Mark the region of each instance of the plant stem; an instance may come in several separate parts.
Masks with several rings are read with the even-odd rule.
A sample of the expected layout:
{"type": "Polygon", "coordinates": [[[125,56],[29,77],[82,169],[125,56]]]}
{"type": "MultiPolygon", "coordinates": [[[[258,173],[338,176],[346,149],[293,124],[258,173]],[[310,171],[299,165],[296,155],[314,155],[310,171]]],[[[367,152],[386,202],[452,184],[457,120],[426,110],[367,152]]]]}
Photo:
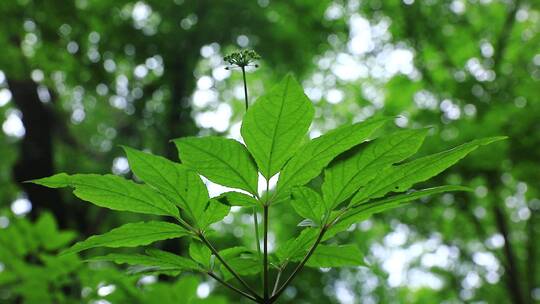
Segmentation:
{"type": "Polygon", "coordinates": [[[269,205],[265,204],[263,208],[263,226],[264,231],[263,264],[263,275],[264,295],[264,299],[265,303],[268,303],[269,297],[269,291],[268,268],[268,221],[269,209],[269,205]]]}
{"type": "Polygon", "coordinates": [[[262,298],[239,276],[238,274],[223,258],[219,253],[206,238],[202,233],[199,233],[199,237],[202,242],[207,246],[216,257],[225,267],[250,293],[257,299],[259,300],[262,298]]]}
{"type": "Polygon", "coordinates": [[[255,227],[255,236],[257,244],[257,248],[259,257],[261,257],[262,253],[260,244],[259,231],[258,225],[259,226],[257,214],[256,209],[257,208],[253,207],[254,229],[255,227]]]}
{"type": "MultiPolygon", "coordinates": [[[[262,257],[262,252],[260,243],[259,230],[259,226],[258,219],[255,206],[254,208],[253,206],[253,214],[255,233],[255,237],[256,241],[258,256],[260,260],[262,257]]],[[[261,281],[265,282],[264,281],[264,275],[265,274],[261,273],[261,281]]]]}
{"type": "Polygon", "coordinates": [[[247,111],[249,106],[248,99],[248,95],[247,86],[246,75],[245,68],[246,67],[242,66],[241,67],[243,78],[244,88],[245,106],[246,111],[247,111]]]}
{"type": "Polygon", "coordinates": [[[282,273],[286,267],[288,263],[286,262],[279,270],[277,275],[276,278],[272,293],[272,297],[275,294],[279,286],[279,284],[281,277],[282,273]]]}
{"type": "Polygon", "coordinates": [[[223,285],[232,290],[253,301],[257,303],[259,303],[259,300],[255,297],[243,291],[228,283],[222,279],[217,276],[217,275],[210,271],[208,271],[207,274],[223,285]]]}
{"type": "MultiPolygon", "coordinates": [[[[259,234],[259,226],[257,214],[256,209],[257,208],[253,207],[253,212],[254,226],[255,236],[258,254],[260,259],[261,255],[261,250],[259,234]]],[[[244,92],[245,104],[246,113],[249,107],[248,95],[247,84],[245,68],[245,66],[241,66],[242,73],[243,77],[244,92]]],[[[263,276],[263,282],[265,281],[264,277],[264,273],[263,276]]],[[[259,196],[255,195],[256,199],[259,196]]]]}
{"type": "Polygon", "coordinates": [[[181,227],[182,227],[187,230],[191,232],[196,232],[195,229],[180,217],[179,216],[175,219],[177,219],[181,227]]]}
{"type": "Polygon", "coordinates": [[[327,226],[324,226],[321,230],[315,242],[310,249],[306,255],[302,260],[297,266],[289,277],[279,289],[270,299],[269,303],[271,303],[275,302],[284,291],[307,262],[321,241],[328,228],[327,226]]]}

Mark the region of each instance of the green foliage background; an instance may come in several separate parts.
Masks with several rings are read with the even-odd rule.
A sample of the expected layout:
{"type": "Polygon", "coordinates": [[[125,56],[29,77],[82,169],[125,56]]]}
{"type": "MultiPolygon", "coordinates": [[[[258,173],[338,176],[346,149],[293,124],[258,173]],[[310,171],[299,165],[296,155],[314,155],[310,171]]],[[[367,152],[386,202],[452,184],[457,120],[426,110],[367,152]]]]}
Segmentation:
{"type": "MultiPolygon", "coordinates": [[[[74,199],[70,193],[43,189],[20,182],[61,172],[113,173],[130,177],[119,144],[144,149],[177,160],[176,151],[169,139],[192,135],[237,135],[243,108],[240,73],[224,73],[223,55],[240,47],[251,47],[262,55],[261,68],[247,74],[252,101],[290,70],[302,81],[316,108],[312,136],[344,123],[362,120],[374,114],[396,115],[398,126],[431,127],[422,154],[432,153],[477,138],[503,134],[510,139],[479,150],[432,183],[454,183],[474,187],[475,193],[446,194],[374,218],[353,227],[358,232],[342,237],[359,245],[371,267],[305,271],[284,295],[283,303],[434,303],[489,302],[533,303],[540,300],[538,233],[540,174],[540,4],[536,1],[237,1],[55,1],[7,0],[0,3],[3,21],[0,30],[0,121],[3,127],[0,138],[0,301],[34,303],[75,303],[105,300],[115,303],[136,302],[217,303],[235,300],[235,295],[202,277],[163,278],[128,276],[122,269],[106,264],[78,263],[77,258],[57,257],[55,253],[75,241],[129,222],[144,220],[143,216],[104,211],[74,199]],[[33,204],[30,214],[15,214],[27,199],[33,204]],[[211,287],[210,298],[197,299],[197,291],[211,287]]],[[[221,245],[230,247],[241,238],[247,245],[255,243],[248,215],[238,213],[217,231],[221,245]]],[[[276,241],[293,237],[299,217],[275,209],[271,230],[276,241]]],[[[186,251],[185,243],[163,242],[165,250],[186,251]]]]}

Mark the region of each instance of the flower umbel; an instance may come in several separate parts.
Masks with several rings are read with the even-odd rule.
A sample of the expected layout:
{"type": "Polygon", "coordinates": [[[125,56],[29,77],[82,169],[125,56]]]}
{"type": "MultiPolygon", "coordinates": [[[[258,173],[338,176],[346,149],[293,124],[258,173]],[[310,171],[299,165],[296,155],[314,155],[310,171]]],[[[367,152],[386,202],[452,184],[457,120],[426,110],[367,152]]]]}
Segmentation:
{"type": "Polygon", "coordinates": [[[224,60],[228,62],[232,66],[225,69],[237,67],[243,68],[247,66],[251,66],[258,67],[258,65],[253,62],[261,58],[254,50],[245,49],[240,51],[232,53],[224,57],[224,60]]]}

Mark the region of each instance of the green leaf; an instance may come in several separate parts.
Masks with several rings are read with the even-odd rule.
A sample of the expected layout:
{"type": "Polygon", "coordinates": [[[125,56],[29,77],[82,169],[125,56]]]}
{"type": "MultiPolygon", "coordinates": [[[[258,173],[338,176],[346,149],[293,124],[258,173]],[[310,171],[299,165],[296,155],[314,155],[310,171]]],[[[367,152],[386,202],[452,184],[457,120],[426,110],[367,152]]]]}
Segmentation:
{"type": "Polygon", "coordinates": [[[335,225],[331,227],[327,233],[327,237],[332,236],[339,232],[347,230],[352,224],[363,221],[370,217],[374,214],[383,212],[402,206],[402,205],[426,196],[447,192],[458,191],[470,191],[469,188],[461,186],[449,185],[451,186],[445,186],[435,187],[398,195],[387,198],[372,201],[352,207],[352,208],[341,215],[335,225]]]}
{"type": "MultiPolygon", "coordinates": [[[[129,303],[168,304],[200,304],[205,303],[198,301],[197,293],[197,289],[200,284],[200,279],[196,276],[183,276],[172,282],[157,282],[149,286],[145,286],[144,290],[140,291],[136,290],[136,297],[129,303]]],[[[210,299],[215,297],[210,296],[205,298],[205,300],[210,299]]],[[[216,304],[224,304],[218,300],[216,304]]],[[[211,302],[205,302],[208,303],[215,304],[211,302]]]]}
{"type": "MultiPolygon", "coordinates": [[[[255,254],[255,252],[243,246],[238,246],[221,250],[219,253],[222,258],[241,275],[252,275],[261,272],[261,266],[260,261],[255,254]]],[[[219,267],[226,281],[232,278],[232,274],[224,267],[220,261],[216,259],[214,262],[215,263],[215,267],[219,267]]]]}
{"type": "Polygon", "coordinates": [[[180,275],[182,271],[187,270],[176,266],[167,266],[169,267],[161,266],[150,266],[134,265],[136,266],[131,266],[127,269],[126,274],[129,275],[139,275],[143,274],[146,275],[153,275],[157,276],[159,275],[176,276],[180,275]]]}
{"type": "Polygon", "coordinates": [[[166,222],[151,221],[147,222],[129,223],[114,229],[104,234],[92,236],[85,240],[76,244],[62,253],[63,254],[75,253],[92,248],[99,247],[108,247],[112,248],[125,247],[136,247],[150,244],[156,241],[182,237],[190,233],[178,225],[166,222]]]}
{"type": "Polygon", "coordinates": [[[232,192],[227,192],[222,194],[215,198],[216,199],[222,203],[227,205],[234,206],[250,207],[254,207],[259,205],[259,202],[254,198],[253,197],[243,193],[231,191],[232,192]]]}
{"type": "Polygon", "coordinates": [[[33,229],[36,234],[35,236],[38,240],[39,238],[40,246],[48,250],[54,250],[58,249],[63,248],[70,243],[77,237],[77,233],[74,231],[59,231],[57,225],[56,221],[53,215],[49,212],[45,212],[40,214],[39,218],[37,220],[33,229]]]}
{"type": "MultiPolygon", "coordinates": [[[[227,261],[227,263],[241,275],[250,275],[258,273],[261,271],[260,261],[255,254],[255,252],[243,246],[238,246],[225,249],[219,251],[220,256],[227,261]],[[248,269],[254,267],[257,269],[248,269]],[[243,265],[244,261],[247,264],[243,265]]],[[[214,262],[215,263],[215,267],[219,267],[224,276],[226,280],[228,280],[233,277],[226,268],[222,265],[220,261],[216,259],[214,262]]]]}
{"type": "Polygon", "coordinates": [[[315,241],[319,232],[319,229],[311,228],[305,228],[296,238],[290,239],[280,246],[276,252],[276,255],[282,264],[288,261],[293,260],[297,260],[305,255],[309,249],[315,241]]]}
{"type": "Polygon", "coordinates": [[[208,227],[208,226],[212,224],[220,221],[228,215],[230,211],[230,206],[222,203],[216,199],[210,199],[208,202],[203,214],[199,220],[199,224],[200,228],[204,229],[208,227]]]}
{"type": "Polygon", "coordinates": [[[302,88],[293,77],[289,74],[276,86],[271,89],[268,93],[258,98],[254,105],[250,107],[245,116],[241,128],[241,133],[248,149],[254,158],[263,176],[268,179],[281,170],[286,161],[295,153],[307,132],[312,120],[314,113],[313,105],[304,93],[302,88]]]}
{"type": "Polygon", "coordinates": [[[164,196],[145,185],[135,183],[118,176],[112,175],[82,174],[69,175],[64,173],[60,173],[53,176],[32,181],[33,183],[53,188],[67,187],[68,186],[75,188],[73,193],[81,199],[92,203],[98,206],[120,211],[128,211],[147,214],[164,215],[178,217],[178,210],[175,205],[167,200],[164,196]]]}
{"type": "Polygon", "coordinates": [[[90,258],[89,261],[110,261],[119,264],[139,265],[148,266],[153,266],[159,268],[170,270],[174,269],[181,270],[188,270],[201,271],[200,267],[192,260],[168,252],[155,249],[148,249],[145,254],[137,254],[133,253],[129,254],[114,253],[103,256],[90,258]]]}
{"type": "Polygon", "coordinates": [[[209,248],[208,248],[201,243],[199,242],[192,242],[189,247],[189,254],[191,258],[205,267],[205,268],[210,269],[211,259],[212,254],[209,248]]]}
{"type": "Polygon", "coordinates": [[[221,257],[227,260],[234,257],[237,257],[243,254],[254,254],[253,250],[251,250],[243,246],[235,246],[237,247],[233,247],[225,249],[224,249],[219,252],[221,257]]]}
{"type": "Polygon", "coordinates": [[[365,265],[363,261],[363,255],[359,249],[359,248],[353,245],[343,245],[339,246],[331,245],[319,245],[307,262],[306,266],[319,268],[328,267],[348,267],[365,265]]]}
{"type": "Polygon", "coordinates": [[[475,150],[480,146],[489,144],[503,139],[506,137],[491,137],[472,141],[449,150],[417,159],[401,165],[390,167],[383,171],[372,181],[352,198],[351,205],[363,202],[367,200],[384,196],[387,192],[401,192],[405,191],[415,184],[426,180],[438,174],[454,164],[471,152],[475,150]]]}
{"type": "Polygon", "coordinates": [[[315,191],[310,188],[306,187],[295,187],[292,192],[292,197],[291,204],[295,211],[301,216],[305,218],[313,220],[316,223],[320,225],[326,213],[326,209],[319,194],[315,191]]]}
{"type": "Polygon", "coordinates": [[[208,199],[208,193],[205,185],[197,174],[184,166],[162,157],[135,150],[128,147],[124,147],[132,170],[139,178],[165,195],[170,200],[182,208],[190,219],[195,222],[202,216],[208,199]]]}
{"type": "Polygon", "coordinates": [[[422,144],[427,133],[428,129],[420,129],[416,130],[405,130],[396,132],[368,143],[364,149],[344,159],[338,161],[325,171],[325,176],[322,188],[324,202],[328,207],[331,210],[347,199],[374,178],[383,169],[395,163],[402,161],[416,152],[422,144]]]}
{"type": "Polygon", "coordinates": [[[293,186],[305,184],[320,174],[322,169],[333,159],[338,155],[363,142],[377,130],[385,124],[388,120],[387,118],[377,118],[368,120],[364,122],[343,126],[312,140],[301,147],[285,166],[280,174],[277,186],[277,192],[279,193],[293,186]]]}
{"type": "Polygon", "coordinates": [[[236,140],[212,136],[207,137],[187,137],[174,140],[179,152],[179,156],[183,164],[192,168],[205,177],[214,182],[225,186],[245,190],[253,194],[257,194],[258,178],[258,173],[254,162],[245,146],[236,140]]]}
{"type": "MultiPolygon", "coordinates": [[[[226,261],[232,269],[233,268],[239,275],[244,276],[249,276],[259,274],[262,270],[262,264],[260,260],[254,255],[249,255],[251,256],[237,257],[231,258],[226,261]]],[[[234,276],[221,264],[221,271],[223,275],[223,280],[230,280],[234,276]]]]}

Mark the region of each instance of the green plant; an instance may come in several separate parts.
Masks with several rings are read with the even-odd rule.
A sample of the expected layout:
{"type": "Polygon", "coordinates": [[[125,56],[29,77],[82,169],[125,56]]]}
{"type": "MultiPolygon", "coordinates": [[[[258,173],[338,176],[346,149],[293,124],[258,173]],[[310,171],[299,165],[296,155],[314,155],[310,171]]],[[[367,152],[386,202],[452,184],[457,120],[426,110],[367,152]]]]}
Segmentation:
{"type": "MultiPolygon", "coordinates": [[[[150,248],[144,253],[112,253],[89,260],[109,261],[139,266],[135,271],[174,275],[187,271],[207,274],[228,288],[257,303],[274,303],[304,267],[339,267],[363,265],[362,254],[354,244],[336,245],[323,244],[338,233],[376,213],[383,212],[428,195],[451,191],[467,191],[466,187],[450,185],[407,192],[411,187],[440,173],[479,147],[503,139],[498,137],[475,140],[446,151],[403,162],[417,152],[427,135],[428,129],[394,130],[372,139],[392,120],[384,117],[372,118],[360,123],[345,125],[312,140],[305,139],[314,114],[314,107],[292,75],[287,75],[281,82],[260,98],[247,111],[242,122],[241,133],[246,145],[234,140],[215,136],[174,139],[182,164],[124,146],[132,171],[143,183],[138,183],[113,175],[78,174],[70,175],[62,173],[32,182],[49,187],[73,187],[75,196],[104,208],[169,217],[176,222],[154,221],[126,224],[107,233],[91,237],[66,250],[64,255],[96,247],[128,247],[145,246],[157,241],[184,237],[190,241],[189,257],[183,257],[172,253],[150,248]],[[262,211],[262,249],[257,241],[257,249],[235,247],[217,250],[210,239],[212,224],[220,221],[229,214],[231,205],[253,209],[256,236],[259,241],[258,210],[262,211]],[[269,212],[277,204],[289,204],[304,220],[299,224],[304,228],[298,236],[285,242],[271,255],[268,250],[269,212]],[[210,198],[200,175],[213,182],[239,190],[210,198]],[[243,276],[262,274],[262,294],[248,284],[243,276]],[[322,173],[324,178],[319,192],[308,184],[322,173]],[[259,172],[267,182],[264,191],[258,192],[259,172]],[[270,188],[270,179],[280,173],[275,189],[270,188]],[[281,279],[290,264],[296,264],[282,283],[281,279]],[[276,278],[271,285],[270,272],[275,272],[276,278]],[[228,282],[234,278],[240,286],[228,282]]],[[[241,53],[227,57],[230,63],[242,69],[245,84],[245,67],[259,57],[254,53],[241,53]]],[[[247,91],[245,87],[246,109],[248,104],[247,91]]]]}

